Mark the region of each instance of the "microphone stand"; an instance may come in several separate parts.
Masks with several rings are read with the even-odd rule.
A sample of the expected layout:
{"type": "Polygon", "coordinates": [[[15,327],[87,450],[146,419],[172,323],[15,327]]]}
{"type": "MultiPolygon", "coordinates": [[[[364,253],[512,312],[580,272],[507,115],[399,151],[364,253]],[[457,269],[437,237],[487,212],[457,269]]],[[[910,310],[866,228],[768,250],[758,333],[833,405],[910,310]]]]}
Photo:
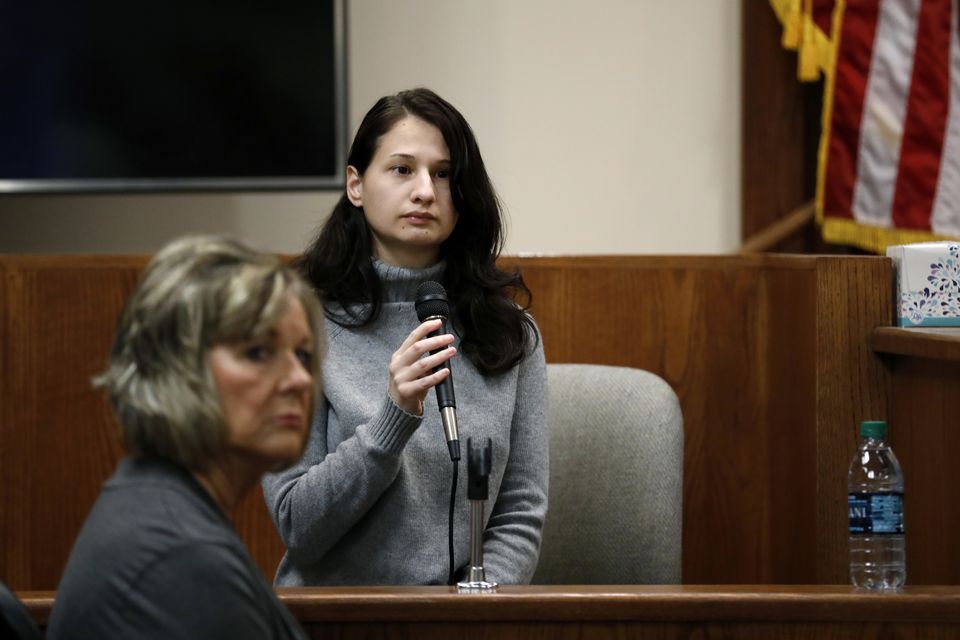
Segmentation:
{"type": "Polygon", "coordinates": [[[496,592],[498,587],[497,583],[486,581],[483,565],[483,545],[484,511],[485,502],[488,498],[488,478],[491,470],[492,440],[487,438],[485,447],[474,449],[472,445],[472,439],[467,439],[468,475],[468,498],[470,502],[470,533],[471,565],[468,572],[467,580],[459,582],[457,586],[458,592],[496,592]]]}

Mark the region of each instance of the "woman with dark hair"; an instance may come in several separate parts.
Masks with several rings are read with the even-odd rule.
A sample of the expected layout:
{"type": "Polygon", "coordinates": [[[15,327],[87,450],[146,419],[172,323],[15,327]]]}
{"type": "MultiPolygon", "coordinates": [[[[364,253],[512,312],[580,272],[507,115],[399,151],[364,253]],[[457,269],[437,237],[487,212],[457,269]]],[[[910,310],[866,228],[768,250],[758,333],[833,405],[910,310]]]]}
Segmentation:
{"type": "MultiPolygon", "coordinates": [[[[299,265],[325,302],[329,343],[324,368],[324,394],[318,403],[308,448],[301,462],[285,472],[265,477],[263,487],[269,510],[287,547],[276,577],[277,585],[362,584],[434,584],[448,582],[446,542],[450,463],[434,395],[427,392],[450,374],[438,366],[450,361],[455,377],[461,441],[493,439],[493,462],[483,548],[487,579],[507,584],[529,582],[536,566],[547,499],[548,468],[545,363],[537,327],[515,298],[530,299],[520,274],[505,273],[495,266],[503,241],[501,210],[470,126],[453,106],[428,89],[416,89],[381,98],[364,117],[349,153],[346,190],[299,265]],[[418,322],[414,306],[417,285],[430,280],[443,283],[451,303],[450,334],[428,337],[441,326],[439,321],[418,322]]],[[[461,572],[470,559],[466,496],[456,496],[455,561],[461,572]]]]}

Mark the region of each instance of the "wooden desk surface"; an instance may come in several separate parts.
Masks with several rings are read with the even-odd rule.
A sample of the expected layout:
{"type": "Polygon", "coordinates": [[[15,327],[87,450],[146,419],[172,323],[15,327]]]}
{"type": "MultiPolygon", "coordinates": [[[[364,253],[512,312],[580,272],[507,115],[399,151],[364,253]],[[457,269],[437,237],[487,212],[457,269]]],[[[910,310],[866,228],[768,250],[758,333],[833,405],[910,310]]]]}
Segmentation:
{"type": "MultiPolygon", "coordinates": [[[[279,599],[291,609],[311,637],[324,638],[582,638],[810,638],[960,638],[960,586],[910,586],[897,593],[865,593],[845,586],[709,585],[680,585],[676,586],[508,586],[493,594],[459,594],[447,587],[278,588],[279,599]]],[[[46,624],[55,594],[51,592],[22,592],[18,593],[40,623],[46,624]]]]}

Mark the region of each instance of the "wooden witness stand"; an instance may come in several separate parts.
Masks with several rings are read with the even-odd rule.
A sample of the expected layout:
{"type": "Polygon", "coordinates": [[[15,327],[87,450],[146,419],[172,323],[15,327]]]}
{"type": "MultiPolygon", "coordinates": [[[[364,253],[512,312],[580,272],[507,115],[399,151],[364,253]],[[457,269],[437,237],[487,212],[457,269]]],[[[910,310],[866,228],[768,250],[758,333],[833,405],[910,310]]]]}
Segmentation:
{"type": "MultiPolygon", "coordinates": [[[[881,638],[956,638],[960,632],[960,591],[949,587],[908,588],[897,594],[863,594],[844,587],[818,586],[792,587],[622,586],[519,586],[502,588],[498,594],[458,594],[448,587],[286,588],[278,590],[281,601],[289,607],[311,638],[323,639],[416,638],[420,640],[474,639],[479,640],[522,639],[661,640],[698,638],[807,640],[881,638]]],[[[37,620],[45,624],[50,612],[53,593],[21,593],[37,620]]]]}
{"type": "MultiPolygon", "coordinates": [[[[960,523],[960,487],[941,478],[960,437],[951,419],[960,387],[960,361],[931,359],[929,355],[957,353],[956,347],[940,348],[904,330],[888,328],[892,313],[890,262],[884,257],[776,256],[639,256],[508,258],[502,266],[521,268],[534,295],[532,311],[542,330],[548,362],[587,362],[638,367],[658,373],[678,392],[685,420],[683,580],[686,585],[846,585],[845,475],[860,419],[891,419],[891,436],[907,477],[908,585],[960,585],[960,558],[952,536],[960,523]]],[[[145,257],[0,256],[0,366],[5,378],[0,388],[0,503],[0,578],[19,593],[55,589],[74,539],[101,487],[123,454],[107,404],[88,382],[105,364],[117,315],[146,261],[145,257]]],[[[826,611],[845,607],[850,589],[833,587],[826,591],[768,587],[718,588],[686,586],[664,591],[633,588],[630,602],[653,615],[655,598],[677,598],[693,621],[701,608],[740,599],[776,608],[796,596],[826,611]]],[[[235,525],[264,573],[271,577],[283,550],[258,491],[243,503],[235,525]]],[[[606,610],[604,603],[622,592],[570,587],[568,607],[558,605],[559,591],[529,587],[495,596],[529,602],[531,621],[537,606],[571,611],[606,610]]],[[[916,589],[890,600],[891,612],[909,612],[922,601],[956,622],[953,591],[916,589]]],[[[344,608],[376,600],[378,590],[342,593],[344,608]]],[[[440,591],[398,590],[413,612],[427,593],[444,598],[440,591]]],[[[321,604],[307,598],[304,611],[321,604]]]]}

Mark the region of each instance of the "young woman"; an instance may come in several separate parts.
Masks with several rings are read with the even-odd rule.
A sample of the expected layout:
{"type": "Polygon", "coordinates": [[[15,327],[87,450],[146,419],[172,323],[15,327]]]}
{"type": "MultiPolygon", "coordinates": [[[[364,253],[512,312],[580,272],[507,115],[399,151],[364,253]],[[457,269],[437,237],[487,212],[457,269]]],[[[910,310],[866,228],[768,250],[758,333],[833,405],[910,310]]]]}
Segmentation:
{"type": "MultiPolygon", "coordinates": [[[[414,89],[380,99],[363,119],[349,153],[346,191],[299,265],[325,302],[329,345],[324,367],[324,395],[318,403],[307,451],[299,464],[280,474],[266,476],[263,485],[268,508],[288,549],[275,576],[277,585],[366,584],[441,584],[449,581],[447,538],[451,464],[432,387],[449,375],[454,375],[461,443],[493,441],[484,547],[486,578],[504,584],[529,582],[536,565],[547,502],[548,465],[544,355],[535,323],[514,300],[514,294],[530,295],[519,274],[506,274],[494,264],[502,245],[501,210],[470,128],[457,109],[428,89],[414,89]],[[444,285],[451,303],[451,334],[428,338],[440,322],[418,322],[414,304],[418,284],[432,280],[444,285]],[[449,360],[453,373],[434,368],[449,360]]],[[[469,563],[468,507],[462,480],[455,510],[455,562],[460,571],[469,563]]]]}

